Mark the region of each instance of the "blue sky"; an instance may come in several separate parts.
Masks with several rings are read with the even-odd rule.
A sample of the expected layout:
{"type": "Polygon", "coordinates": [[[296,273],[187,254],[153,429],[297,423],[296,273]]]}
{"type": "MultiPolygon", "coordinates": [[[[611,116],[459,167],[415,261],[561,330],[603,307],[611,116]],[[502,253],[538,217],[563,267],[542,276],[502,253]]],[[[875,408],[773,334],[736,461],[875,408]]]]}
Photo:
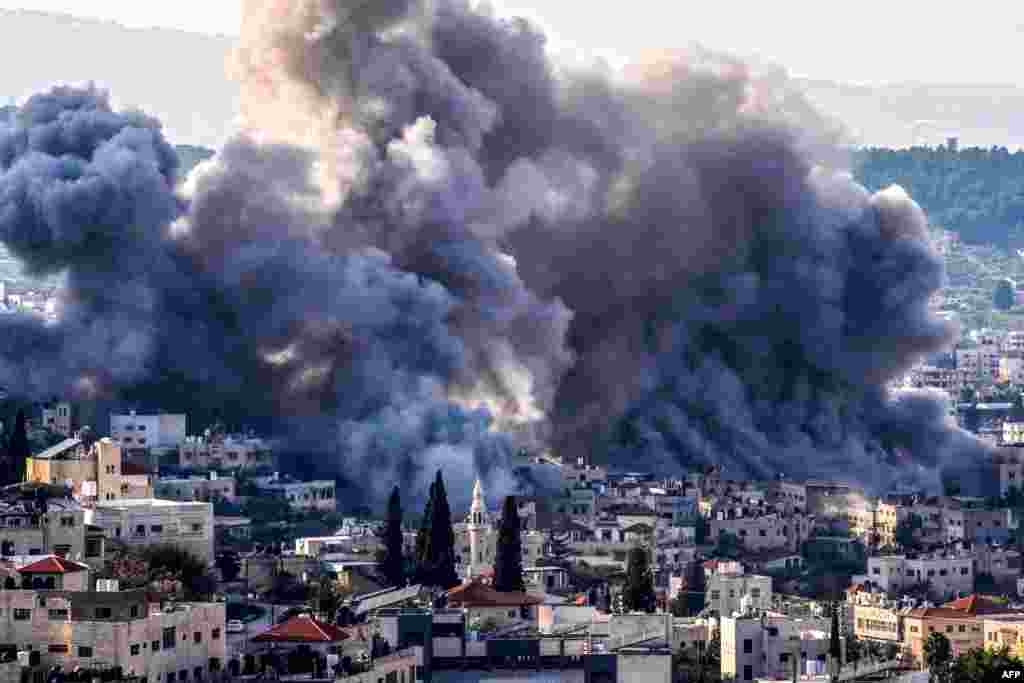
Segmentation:
{"type": "MultiPolygon", "coordinates": [[[[936,3],[925,0],[860,0],[856,3],[822,2],[818,0],[723,0],[688,2],[673,0],[631,0],[617,3],[588,0],[494,0],[498,13],[524,16],[543,25],[551,36],[552,50],[584,57],[602,56],[619,65],[647,48],[681,47],[693,41],[738,54],[756,54],[787,67],[794,75],[854,82],[903,81],[1024,84],[1024,71],[1019,68],[1024,26],[1024,4],[1014,0],[975,0],[970,3],[936,3]]],[[[128,26],[164,26],[199,32],[236,34],[240,15],[239,0],[176,0],[170,3],[141,0],[0,0],[0,8],[20,8],[59,12],[116,20],[128,26]]]]}

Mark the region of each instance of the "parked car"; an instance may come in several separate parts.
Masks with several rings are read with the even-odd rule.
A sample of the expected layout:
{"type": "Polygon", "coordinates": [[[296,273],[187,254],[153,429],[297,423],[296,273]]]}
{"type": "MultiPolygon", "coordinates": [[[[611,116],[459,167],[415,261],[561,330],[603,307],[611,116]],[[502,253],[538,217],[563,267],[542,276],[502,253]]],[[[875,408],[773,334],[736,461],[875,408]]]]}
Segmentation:
{"type": "Polygon", "coordinates": [[[227,622],[226,627],[228,633],[238,633],[245,632],[246,628],[245,624],[239,620],[231,620],[227,622]]]}

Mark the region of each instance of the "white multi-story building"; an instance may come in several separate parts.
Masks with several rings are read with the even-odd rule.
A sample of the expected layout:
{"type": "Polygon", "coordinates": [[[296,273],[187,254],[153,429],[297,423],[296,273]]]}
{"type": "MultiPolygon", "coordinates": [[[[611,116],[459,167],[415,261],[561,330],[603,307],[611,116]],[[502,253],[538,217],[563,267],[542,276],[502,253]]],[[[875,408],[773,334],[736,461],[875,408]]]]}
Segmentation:
{"type": "Polygon", "coordinates": [[[763,678],[790,680],[798,664],[802,674],[805,670],[804,662],[817,660],[824,662],[827,655],[829,640],[827,633],[798,620],[774,618],[763,620],[758,616],[742,616],[737,618],[723,617],[720,622],[721,662],[721,675],[738,681],[752,681],[763,678]]]}
{"type": "Polygon", "coordinates": [[[185,442],[187,419],[185,414],[138,415],[134,410],[127,414],[111,414],[110,419],[110,437],[116,441],[126,450],[149,450],[153,449],[166,450],[177,448],[185,442]]]}
{"type": "Polygon", "coordinates": [[[100,503],[86,514],[86,522],[104,529],[108,538],[132,546],[163,544],[171,545],[187,551],[206,563],[212,563],[214,556],[214,538],[213,507],[211,503],[174,501],[150,498],[123,500],[100,503]]]}
{"type": "Polygon", "coordinates": [[[705,604],[706,608],[715,610],[721,615],[730,615],[741,610],[741,601],[747,598],[754,609],[765,610],[770,609],[772,601],[772,579],[767,575],[715,573],[707,577],[705,604]]]}
{"type": "Polygon", "coordinates": [[[969,554],[948,556],[927,554],[914,557],[903,555],[887,555],[868,558],[868,579],[888,593],[895,593],[917,584],[927,584],[933,593],[940,596],[952,595],[956,597],[959,593],[970,593],[974,586],[974,560],[969,554]]]}

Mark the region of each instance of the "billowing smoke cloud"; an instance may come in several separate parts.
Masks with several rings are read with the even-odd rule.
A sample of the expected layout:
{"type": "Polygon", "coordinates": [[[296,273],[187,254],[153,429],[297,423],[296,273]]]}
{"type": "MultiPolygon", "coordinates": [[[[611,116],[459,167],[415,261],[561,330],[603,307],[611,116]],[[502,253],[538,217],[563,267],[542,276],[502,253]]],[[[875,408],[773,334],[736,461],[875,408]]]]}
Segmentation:
{"type": "Polygon", "coordinates": [[[435,467],[444,467],[453,496],[468,495],[472,476],[483,476],[492,495],[515,487],[510,455],[528,437],[568,458],[595,457],[624,465],[665,470],[711,461],[743,476],[839,476],[878,486],[899,480],[935,484],[939,466],[981,448],[946,425],[935,402],[917,395],[890,401],[883,385],[918,357],[948,344],[952,330],[928,316],[926,300],[941,283],[942,266],[927,244],[925,216],[898,187],[871,196],[842,172],[841,131],[819,117],[776,69],[750,65],[697,48],[654,56],[618,77],[556,67],[544,55],[544,37],[526,22],[501,20],[460,0],[361,2],[353,0],[247,1],[237,71],[242,93],[244,132],[195,171],[177,195],[169,184],[174,162],[155,122],[140,115],[112,113],[102,92],[59,89],[28,101],[13,128],[0,129],[0,237],[36,272],[68,271],[69,289],[61,323],[51,327],[16,318],[1,324],[0,381],[29,393],[88,391],[243,421],[264,418],[299,466],[342,477],[368,500],[380,500],[395,481],[423,491],[435,467]]]}

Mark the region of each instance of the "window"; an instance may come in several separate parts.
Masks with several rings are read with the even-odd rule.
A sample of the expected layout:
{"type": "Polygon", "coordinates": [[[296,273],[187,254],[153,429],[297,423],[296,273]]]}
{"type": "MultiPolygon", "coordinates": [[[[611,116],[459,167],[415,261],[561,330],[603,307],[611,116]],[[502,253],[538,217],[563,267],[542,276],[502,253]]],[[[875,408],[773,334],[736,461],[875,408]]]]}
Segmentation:
{"type": "Polygon", "coordinates": [[[176,631],[175,627],[167,627],[163,629],[163,649],[174,649],[176,645],[176,631]]]}
{"type": "Polygon", "coordinates": [[[179,677],[182,682],[183,680],[183,682],[188,680],[188,670],[181,670],[179,673],[179,677]]]}
{"type": "Polygon", "coordinates": [[[13,619],[16,621],[25,621],[30,620],[31,616],[31,609],[25,609],[15,608],[13,611],[13,619]]]}
{"type": "Polygon", "coordinates": [[[201,632],[197,631],[195,632],[194,633],[194,643],[198,644],[202,642],[202,636],[201,632]]]}
{"type": "Polygon", "coordinates": [[[918,626],[910,626],[910,631],[913,633],[917,633],[920,631],[919,630],[918,626]]]}
{"type": "Polygon", "coordinates": [[[962,567],[960,570],[961,575],[967,575],[969,570],[968,569],[967,567],[962,567]]]}
{"type": "Polygon", "coordinates": [[[62,517],[59,524],[63,527],[74,527],[74,517],[62,517]]]}
{"type": "Polygon", "coordinates": [[[69,648],[67,644],[62,643],[60,644],[50,644],[48,647],[48,652],[52,653],[61,654],[65,654],[69,652],[69,648]]]}
{"type": "Polygon", "coordinates": [[[961,634],[962,633],[966,632],[966,626],[964,625],[959,625],[958,630],[961,634]]]}
{"type": "Polygon", "coordinates": [[[59,621],[66,621],[68,617],[68,609],[49,609],[48,612],[48,616],[50,620],[59,621]]]}
{"type": "Polygon", "coordinates": [[[78,658],[89,658],[93,657],[93,648],[86,646],[79,646],[78,651],[78,658]]]}
{"type": "Polygon", "coordinates": [[[221,632],[220,628],[213,628],[211,634],[211,638],[215,640],[219,639],[221,634],[221,632]]]}
{"type": "Polygon", "coordinates": [[[752,653],[753,647],[752,639],[744,639],[743,644],[743,651],[746,655],[752,653]]]}
{"type": "Polygon", "coordinates": [[[193,670],[193,674],[194,678],[198,681],[202,680],[203,671],[203,667],[196,667],[193,670]]]}
{"type": "Polygon", "coordinates": [[[201,531],[202,526],[199,524],[194,523],[192,524],[191,525],[191,531],[197,533],[201,531]]]}
{"type": "Polygon", "coordinates": [[[879,567],[875,567],[873,568],[872,569],[872,573],[876,575],[878,575],[881,573],[879,567]]]}
{"type": "Polygon", "coordinates": [[[146,531],[146,528],[144,524],[141,524],[136,526],[135,530],[135,534],[138,536],[144,536],[146,531]]]}
{"type": "Polygon", "coordinates": [[[61,544],[63,545],[54,545],[54,554],[60,557],[66,557],[71,551],[71,545],[61,544]]]}
{"type": "Polygon", "coordinates": [[[163,526],[161,525],[151,525],[151,532],[157,534],[162,533],[163,531],[163,526]]]}
{"type": "Polygon", "coordinates": [[[744,665],[743,676],[743,681],[753,681],[753,676],[752,665],[744,665]]]}
{"type": "Polygon", "coordinates": [[[176,673],[174,672],[169,672],[167,675],[167,683],[175,683],[176,677],[176,673]]]}
{"type": "Polygon", "coordinates": [[[946,632],[948,633],[952,633],[953,631],[953,626],[951,625],[947,625],[946,628],[946,632]]]}
{"type": "Polygon", "coordinates": [[[111,618],[112,614],[111,608],[107,607],[98,607],[95,611],[95,617],[98,619],[107,619],[111,618]]]}
{"type": "Polygon", "coordinates": [[[139,606],[137,605],[132,605],[130,609],[130,617],[133,618],[137,618],[139,614],[139,606]]]}
{"type": "Polygon", "coordinates": [[[750,594],[752,598],[759,598],[760,596],[760,589],[758,588],[753,588],[750,590],[750,594]]]}
{"type": "Polygon", "coordinates": [[[141,649],[140,644],[132,644],[130,647],[130,656],[137,656],[141,653],[141,649]]]}

